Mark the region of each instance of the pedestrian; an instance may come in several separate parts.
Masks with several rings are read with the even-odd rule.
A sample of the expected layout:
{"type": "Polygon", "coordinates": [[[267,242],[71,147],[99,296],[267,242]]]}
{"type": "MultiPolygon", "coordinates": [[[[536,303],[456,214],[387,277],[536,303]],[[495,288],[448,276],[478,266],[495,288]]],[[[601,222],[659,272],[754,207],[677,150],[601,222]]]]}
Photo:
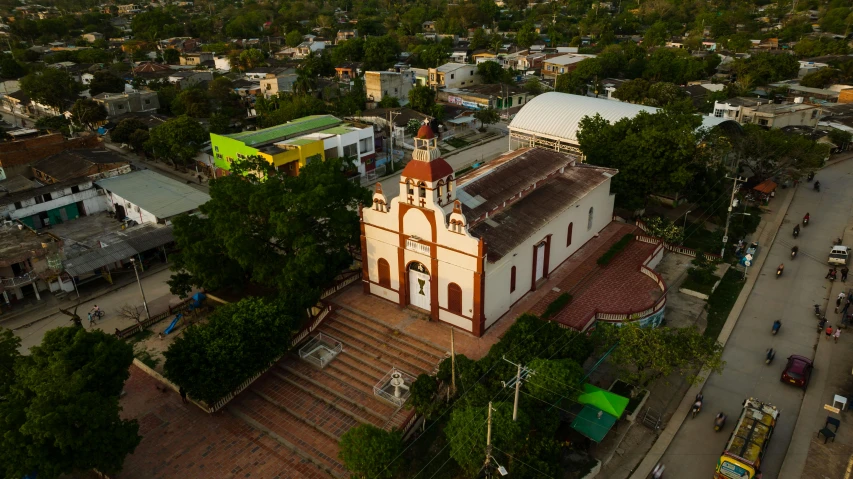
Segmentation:
{"type": "Polygon", "coordinates": [[[846,281],[849,271],[849,269],[845,267],[844,266],[841,270],[841,277],[843,282],[847,282],[846,281]]]}
{"type": "Polygon", "coordinates": [[[121,334],[121,331],[117,328],[115,328],[115,333],[114,333],[118,338],[121,334]]]}
{"type": "Polygon", "coordinates": [[[199,185],[200,184],[202,184],[202,176],[200,174],[197,177],[199,185]]]}
{"type": "Polygon", "coordinates": [[[93,319],[93,315],[90,311],[90,313],[88,313],[88,318],[90,330],[92,328],[95,322],[94,317],[93,319]]]}
{"type": "Polygon", "coordinates": [[[833,335],[834,337],[835,343],[837,343],[841,333],[840,324],[836,329],[833,335]]]}
{"type": "Polygon", "coordinates": [[[840,293],[839,294],[836,300],[836,304],[835,313],[838,313],[841,306],[841,302],[845,299],[846,296],[844,292],[840,293]]]}
{"type": "Polygon", "coordinates": [[[828,325],[826,329],[826,337],[828,341],[833,334],[833,329],[831,325],[828,325]]]}
{"type": "Polygon", "coordinates": [[[185,389],[182,387],[179,388],[179,393],[182,399],[182,401],[184,404],[188,404],[187,394],[185,389]]]}

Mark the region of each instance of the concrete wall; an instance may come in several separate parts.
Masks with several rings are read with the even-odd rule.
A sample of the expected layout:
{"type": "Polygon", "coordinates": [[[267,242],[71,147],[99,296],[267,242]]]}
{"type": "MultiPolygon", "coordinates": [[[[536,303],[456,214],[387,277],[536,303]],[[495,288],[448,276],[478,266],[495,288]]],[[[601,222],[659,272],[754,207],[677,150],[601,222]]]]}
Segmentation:
{"type": "Polygon", "coordinates": [[[6,177],[18,174],[30,175],[29,165],[44,158],[67,150],[85,148],[93,148],[99,145],[100,141],[98,137],[94,135],[66,140],[62,134],[57,133],[14,141],[0,143],[0,168],[6,177]]]}
{"type": "Polygon", "coordinates": [[[402,101],[407,101],[409,92],[413,86],[414,78],[414,72],[406,71],[400,73],[394,72],[383,72],[369,71],[365,73],[365,86],[368,99],[372,97],[374,101],[380,102],[385,96],[389,96],[397,98],[402,101]]]}
{"type": "Polygon", "coordinates": [[[115,211],[115,203],[125,207],[127,217],[141,224],[146,222],[151,223],[157,223],[157,217],[147,211],[140,208],[136,205],[111,192],[108,192],[108,197],[111,203],[110,208],[111,211],[115,211]]]}
{"type": "Polygon", "coordinates": [[[46,202],[36,203],[35,197],[21,202],[23,208],[17,208],[13,205],[6,205],[11,208],[6,211],[0,210],[0,214],[8,214],[11,219],[24,218],[57,208],[82,201],[83,203],[86,215],[97,213],[108,209],[108,203],[100,194],[90,181],[87,185],[80,185],[82,190],[76,193],[71,193],[71,189],[67,188],[61,191],[56,191],[51,193],[52,200],[46,202]]]}

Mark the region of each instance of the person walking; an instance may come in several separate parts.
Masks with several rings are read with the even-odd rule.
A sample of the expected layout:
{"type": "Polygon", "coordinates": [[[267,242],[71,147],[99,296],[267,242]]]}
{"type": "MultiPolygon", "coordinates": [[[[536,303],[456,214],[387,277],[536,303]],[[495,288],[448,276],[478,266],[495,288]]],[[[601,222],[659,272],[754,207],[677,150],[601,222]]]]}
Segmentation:
{"type": "Polygon", "coordinates": [[[179,393],[184,404],[188,404],[188,402],[186,390],[182,387],[179,388],[179,393]]]}
{"type": "Polygon", "coordinates": [[[833,334],[833,329],[831,325],[828,325],[826,329],[826,337],[828,341],[833,334]]]}
{"type": "Polygon", "coordinates": [[[88,314],[88,320],[90,329],[92,328],[95,323],[95,320],[92,313],[90,311],[88,314]]]}
{"type": "Polygon", "coordinates": [[[840,292],[836,300],[836,304],[835,313],[838,313],[841,306],[841,302],[845,299],[846,295],[844,292],[840,292]]]}
{"type": "Polygon", "coordinates": [[[839,271],[841,272],[841,276],[842,282],[846,282],[847,277],[849,272],[849,269],[845,267],[844,267],[839,271]]]}
{"type": "Polygon", "coordinates": [[[835,331],[833,335],[835,343],[837,343],[841,333],[840,325],[838,326],[837,326],[835,331]]]}

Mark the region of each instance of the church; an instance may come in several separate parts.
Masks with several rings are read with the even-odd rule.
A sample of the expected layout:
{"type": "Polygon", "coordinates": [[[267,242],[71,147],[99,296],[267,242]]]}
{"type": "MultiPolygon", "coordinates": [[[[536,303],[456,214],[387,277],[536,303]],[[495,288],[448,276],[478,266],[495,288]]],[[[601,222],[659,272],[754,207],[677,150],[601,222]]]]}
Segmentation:
{"type": "Polygon", "coordinates": [[[362,280],[364,293],[378,296],[403,306],[417,308],[429,314],[431,320],[445,322],[479,337],[517,302],[547,279],[549,274],[612,221],[615,196],[610,193],[610,183],[617,170],[582,164],[574,154],[537,148],[525,148],[510,152],[459,177],[441,156],[433,130],[426,124],[417,133],[413,158],[401,173],[398,195],[390,198],[377,183],[372,202],[361,209],[362,280]]]}

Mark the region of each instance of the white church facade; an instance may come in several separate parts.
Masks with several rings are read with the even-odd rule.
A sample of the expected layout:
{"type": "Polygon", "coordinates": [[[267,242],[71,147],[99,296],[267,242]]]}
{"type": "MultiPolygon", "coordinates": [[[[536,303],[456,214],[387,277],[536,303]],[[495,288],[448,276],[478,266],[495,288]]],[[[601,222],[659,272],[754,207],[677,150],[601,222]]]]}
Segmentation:
{"type": "Polygon", "coordinates": [[[533,291],[564,261],[612,221],[614,197],[610,192],[610,181],[616,170],[580,164],[576,155],[537,148],[516,150],[459,177],[441,156],[434,133],[428,125],[423,125],[417,135],[412,159],[401,173],[399,194],[391,200],[377,183],[372,204],[361,209],[362,280],[364,293],[376,295],[403,306],[411,306],[428,312],[432,320],[446,322],[479,337],[529,291],[533,291]]]}

